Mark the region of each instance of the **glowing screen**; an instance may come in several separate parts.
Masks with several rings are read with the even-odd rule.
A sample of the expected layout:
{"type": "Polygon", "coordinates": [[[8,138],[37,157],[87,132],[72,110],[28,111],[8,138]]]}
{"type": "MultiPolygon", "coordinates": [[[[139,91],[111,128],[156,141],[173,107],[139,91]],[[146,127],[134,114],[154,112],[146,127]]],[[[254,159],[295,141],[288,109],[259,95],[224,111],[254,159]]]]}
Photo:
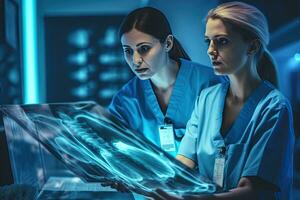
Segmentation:
{"type": "Polygon", "coordinates": [[[107,180],[111,180],[124,183],[133,191],[145,195],[157,188],[160,188],[173,193],[202,193],[204,194],[217,192],[214,184],[207,182],[195,172],[185,168],[182,164],[150,142],[143,136],[127,128],[100,106],[92,102],[79,102],[81,103],[57,104],[21,105],[16,105],[0,106],[5,116],[5,117],[17,124],[26,132],[57,158],[69,169],[81,178],[89,182],[104,182],[107,180]]]}

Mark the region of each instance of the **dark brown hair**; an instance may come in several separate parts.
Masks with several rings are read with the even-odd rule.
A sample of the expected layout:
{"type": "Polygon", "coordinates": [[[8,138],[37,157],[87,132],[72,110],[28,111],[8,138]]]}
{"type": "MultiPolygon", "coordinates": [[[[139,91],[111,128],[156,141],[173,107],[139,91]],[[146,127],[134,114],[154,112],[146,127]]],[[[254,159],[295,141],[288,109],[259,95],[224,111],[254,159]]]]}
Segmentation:
{"type": "MultiPolygon", "coordinates": [[[[144,8],[139,8],[131,12],[126,16],[121,25],[119,31],[119,37],[121,38],[124,33],[128,33],[134,28],[142,32],[150,35],[158,39],[161,43],[165,42],[168,35],[172,35],[171,27],[167,19],[164,14],[160,11],[154,8],[150,7],[142,7],[144,8]]],[[[173,46],[169,53],[169,57],[177,61],[181,58],[185,59],[190,60],[190,58],[181,45],[177,39],[173,35],[173,46]]]]}

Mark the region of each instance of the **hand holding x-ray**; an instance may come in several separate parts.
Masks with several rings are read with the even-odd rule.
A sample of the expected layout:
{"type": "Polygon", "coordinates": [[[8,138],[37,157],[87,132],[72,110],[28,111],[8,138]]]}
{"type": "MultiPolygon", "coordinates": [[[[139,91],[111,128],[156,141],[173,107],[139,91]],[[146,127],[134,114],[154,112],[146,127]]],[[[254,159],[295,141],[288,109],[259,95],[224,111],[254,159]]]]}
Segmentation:
{"type": "Polygon", "coordinates": [[[146,139],[145,137],[125,127],[122,123],[112,116],[103,108],[95,103],[86,102],[84,103],[54,104],[30,105],[18,105],[2,106],[1,108],[6,118],[19,125],[65,165],[69,169],[84,180],[89,182],[114,183],[122,183],[126,189],[149,197],[158,188],[174,194],[208,194],[216,192],[216,186],[206,181],[191,170],[187,169],[179,162],[146,139]]]}

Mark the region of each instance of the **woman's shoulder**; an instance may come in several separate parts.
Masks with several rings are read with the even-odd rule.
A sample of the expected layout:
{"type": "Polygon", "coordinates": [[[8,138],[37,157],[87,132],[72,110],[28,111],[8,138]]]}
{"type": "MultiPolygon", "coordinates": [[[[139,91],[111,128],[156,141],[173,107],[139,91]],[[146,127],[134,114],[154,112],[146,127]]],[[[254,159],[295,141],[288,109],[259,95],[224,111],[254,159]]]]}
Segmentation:
{"type": "Polygon", "coordinates": [[[132,97],[136,96],[137,93],[140,89],[142,82],[142,81],[135,76],[131,79],[125,84],[121,87],[121,89],[117,91],[117,93],[113,96],[116,97],[132,97]]]}
{"type": "Polygon", "coordinates": [[[264,116],[268,115],[271,116],[285,113],[286,114],[289,116],[293,115],[292,114],[292,109],[289,100],[277,89],[271,84],[267,82],[265,82],[265,86],[269,89],[267,94],[261,99],[256,108],[257,113],[260,113],[260,115],[264,116]]]}
{"type": "Polygon", "coordinates": [[[193,70],[194,71],[202,72],[202,73],[204,72],[209,73],[213,73],[213,71],[212,67],[210,67],[206,65],[201,64],[196,62],[184,59],[180,59],[181,63],[181,66],[186,66],[193,70]]]}
{"type": "Polygon", "coordinates": [[[266,81],[263,83],[268,87],[270,88],[270,91],[265,98],[264,101],[267,104],[275,106],[273,107],[280,107],[278,108],[286,107],[284,108],[288,107],[289,109],[290,105],[289,100],[276,88],[270,83],[266,81]]]}
{"type": "Polygon", "coordinates": [[[208,87],[204,89],[203,89],[201,93],[206,94],[204,95],[215,94],[222,92],[224,92],[225,89],[226,91],[229,85],[229,82],[227,81],[223,81],[225,82],[218,83],[209,87],[208,87]]]}
{"type": "Polygon", "coordinates": [[[218,83],[209,87],[205,88],[201,91],[199,95],[198,100],[202,101],[206,101],[213,102],[219,99],[218,97],[220,97],[220,94],[224,93],[227,89],[228,85],[228,82],[221,82],[223,83],[218,83]]]}
{"type": "Polygon", "coordinates": [[[272,132],[277,133],[281,133],[286,136],[289,135],[293,135],[293,118],[292,109],[289,100],[277,89],[269,83],[265,83],[269,90],[265,90],[268,92],[260,101],[256,107],[252,118],[258,125],[257,127],[259,131],[256,133],[264,133],[272,127],[272,132]],[[287,132],[292,134],[286,134],[287,132]]]}

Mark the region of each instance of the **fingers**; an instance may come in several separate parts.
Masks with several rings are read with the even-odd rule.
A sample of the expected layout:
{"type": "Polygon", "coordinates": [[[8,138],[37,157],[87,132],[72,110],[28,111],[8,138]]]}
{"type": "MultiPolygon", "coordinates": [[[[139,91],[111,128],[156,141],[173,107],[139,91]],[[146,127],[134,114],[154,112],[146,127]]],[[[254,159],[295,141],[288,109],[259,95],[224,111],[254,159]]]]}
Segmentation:
{"type": "Polygon", "coordinates": [[[154,200],[165,200],[165,198],[161,196],[156,192],[154,192],[150,194],[150,197],[148,197],[149,199],[154,200]]]}
{"type": "Polygon", "coordinates": [[[113,184],[111,183],[101,183],[101,186],[106,187],[111,186],[113,184]]]}
{"type": "Polygon", "coordinates": [[[100,182],[101,186],[106,187],[110,187],[114,189],[118,188],[117,187],[116,183],[117,185],[117,183],[113,181],[106,181],[101,183],[100,182]]]}
{"type": "Polygon", "coordinates": [[[176,199],[172,197],[172,196],[160,189],[157,189],[149,195],[152,196],[148,199],[157,200],[174,200],[176,199]]]}
{"type": "Polygon", "coordinates": [[[156,192],[157,194],[161,199],[158,200],[182,200],[185,199],[179,196],[172,195],[166,192],[161,189],[157,189],[156,192]]]}
{"type": "Polygon", "coordinates": [[[116,189],[121,192],[130,192],[130,190],[124,185],[120,183],[117,183],[116,185],[116,189]]]}
{"type": "Polygon", "coordinates": [[[100,184],[104,187],[110,186],[108,187],[110,187],[120,192],[130,192],[129,188],[125,186],[125,184],[114,181],[106,181],[100,184]]]}

